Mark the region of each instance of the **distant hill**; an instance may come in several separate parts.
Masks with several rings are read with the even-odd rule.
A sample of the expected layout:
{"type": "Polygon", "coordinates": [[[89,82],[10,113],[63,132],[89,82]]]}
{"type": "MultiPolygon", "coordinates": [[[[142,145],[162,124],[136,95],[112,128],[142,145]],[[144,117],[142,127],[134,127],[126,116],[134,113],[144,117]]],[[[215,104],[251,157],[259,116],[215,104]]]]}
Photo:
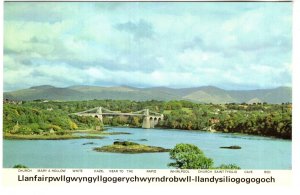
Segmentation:
{"type": "Polygon", "coordinates": [[[10,92],[4,92],[4,98],[15,100],[34,100],[38,99],[57,100],[80,100],[103,99],[128,100],[142,101],[149,100],[187,100],[202,103],[240,103],[244,102],[248,103],[261,102],[265,102],[277,104],[284,102],[292,102],[292,87],[281,87],[270,89],[246,90],[225,90],[212,86],[207,86],[192,88],[186,88],[176,89],[164,87],[142,88],[138,88],[127,86],[104,87],[98,86],[86,86],[82,85],[76,86],[72,86],[64,88],[60,88],[49,85],[43,85],[10,92]]]}

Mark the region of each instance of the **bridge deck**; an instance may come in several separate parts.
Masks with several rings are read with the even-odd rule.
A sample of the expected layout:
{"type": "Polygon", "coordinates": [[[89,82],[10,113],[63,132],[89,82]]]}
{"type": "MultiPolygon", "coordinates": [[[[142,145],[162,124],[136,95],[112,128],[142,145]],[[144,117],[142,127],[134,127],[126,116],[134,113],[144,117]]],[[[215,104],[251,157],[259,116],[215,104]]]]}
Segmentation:
{"type": "MultiPolygon", "coordinates": [[[[148,115],[142,114],[124,113],[100,113],[102,114],[96,113],[75,113],[76,115],[85,116],[91,116],[100,115],[115,116],[146,116],[148,115]]],[[[149,117],[161,117],[161,115],[149,115],[147,116],[149,117]]]]}

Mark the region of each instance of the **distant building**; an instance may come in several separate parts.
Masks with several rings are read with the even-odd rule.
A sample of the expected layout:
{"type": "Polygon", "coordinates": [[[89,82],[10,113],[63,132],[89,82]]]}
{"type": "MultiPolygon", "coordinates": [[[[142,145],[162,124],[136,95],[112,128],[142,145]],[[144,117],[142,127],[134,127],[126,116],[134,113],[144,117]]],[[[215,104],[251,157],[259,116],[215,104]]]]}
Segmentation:
{"type": "Polygon", "coordinates": [[[220,120],[216,118],[213,118],[209,119],[209,121],[211,124],[215,124],[220,122],[220,120]]]}
{"type": "Polygon", "coordinates": [[[3,104],[15,104],[16,105],[21,104],[24,102],[16,100],[11,100],[6,98],[6,99],[3,100],[3,104]]]}

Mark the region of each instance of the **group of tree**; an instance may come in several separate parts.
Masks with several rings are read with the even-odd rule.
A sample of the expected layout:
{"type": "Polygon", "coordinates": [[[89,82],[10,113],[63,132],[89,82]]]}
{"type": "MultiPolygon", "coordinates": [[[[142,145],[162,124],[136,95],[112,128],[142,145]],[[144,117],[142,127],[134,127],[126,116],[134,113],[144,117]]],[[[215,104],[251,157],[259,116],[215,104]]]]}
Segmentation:
{"type": "Polygon", "coordinates": [[[32,134],[46,134],[52,131],[58,134],[63,134],[70,130],[81,129],[89,129],[93,128],[98,125],[98,126],[102,125],[99,120],[93,117],[83,117],[68,115],[68,113],[62,110],[46,110],[29,106],[22,106],[18,105],[4,104],[3,121],[3,129],[5,133],[16,134],[21,134],[25,135],[32,134]]]}
{"type": "Polygon", "coordinates": [[[238,112],[237,113],[225,114],[220,115],[220,123],[215,124],[214,128],[218,131],[234,133],[243,133],[257,135],[272,136],[287,139],[291,139],[292,133],[292,112],[272,112],[268,113],[252,112],[246,114],[238,112]]]}
{"type": "Polygon", "coordinates": [[[213,159],[206,157],[202,150],[201,150],[196,146],[192,144],[186,144],[180,143],[182,144],[177,144],[174,148],[170,150],[170,158],[175,161],[173,162],[168,164],[168,166],[180,169],[239,169],[241,168],[234,164],[223,164],[218,167],[214,167],[214,164],[213,159]]]}
{"type": "MultiPolygon", "coordinates": [[[[146,108],[152,111],[164,114],[164,120],[160,121],[157,127],[162,128],[194,130],[214,130],[222,132],[241,133],[268,136],[272,136],[280,138],[291,139],[292,129],[292,106],[290,103],[282,104],[274,104],[260,103],[248,104],[244,103],[240,104],[235,103],[227,104],[203,104],[186,101],[155,101],[157,100],[139,102],[126,100],[92,100],[88,101],[68,101],[64,102],[54,101],[34,101],[26,102],[21,105],[4,104],[4,131],[8,131],[12,133],[27,133],[33,131],[37,133],[41,131],[48,131],[52,129],[56,131],[78,129],[90,129],[96,126],[101,126],[99,119],[91,117],[82,117],[71,115],[71,113],[78,112],[101,106],[113,111],[127,112],[135,112],[146,108]]],[[[117,126],[121,126],[142,127],[143,117],[133,116],[128,117],[120,116],[111,117],[105,116],[103,120],[104,125],[117,126]]]]}

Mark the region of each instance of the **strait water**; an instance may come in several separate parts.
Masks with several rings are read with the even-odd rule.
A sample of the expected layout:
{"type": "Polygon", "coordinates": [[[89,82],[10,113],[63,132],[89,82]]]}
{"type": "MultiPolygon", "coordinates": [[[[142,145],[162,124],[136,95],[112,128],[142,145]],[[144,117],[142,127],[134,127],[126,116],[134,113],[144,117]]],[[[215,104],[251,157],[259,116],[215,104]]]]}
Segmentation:
{"type": "Polygon", "coordinates": [[[287,140],[268,138],[256,136],[241,135],[179,130],[127,128],[111,128],[107,132],[127,132],[132,134],[112,135],[107,136],[103,139],[54,140],[3,140],[3,164],[4,168],[10,168],[17,164],[22,164],[32,168],[91,168],[150,169],[164,169],[168,168],[167,164],[171,162],[168,153],[121,154],[115,153],[94,152],[92,148],[111,144],[117,140],[125,140],[153,146],[160,146],[166,148],[172,148],[178,143],[189,143],[197,145],[204,152],[206,156],[212,158],[215,166],[232,163],[237,165],[244,169],[291,169],[291,141],[287,140]],[[237,145],[243,147],[240,150],[220,149],[219,146],[230,146],[237,145]],[[96,143],[92,145],[82,145],[88,142],[96,143]],[[147,141],[140,140],[145,138],[147,141]]]}

